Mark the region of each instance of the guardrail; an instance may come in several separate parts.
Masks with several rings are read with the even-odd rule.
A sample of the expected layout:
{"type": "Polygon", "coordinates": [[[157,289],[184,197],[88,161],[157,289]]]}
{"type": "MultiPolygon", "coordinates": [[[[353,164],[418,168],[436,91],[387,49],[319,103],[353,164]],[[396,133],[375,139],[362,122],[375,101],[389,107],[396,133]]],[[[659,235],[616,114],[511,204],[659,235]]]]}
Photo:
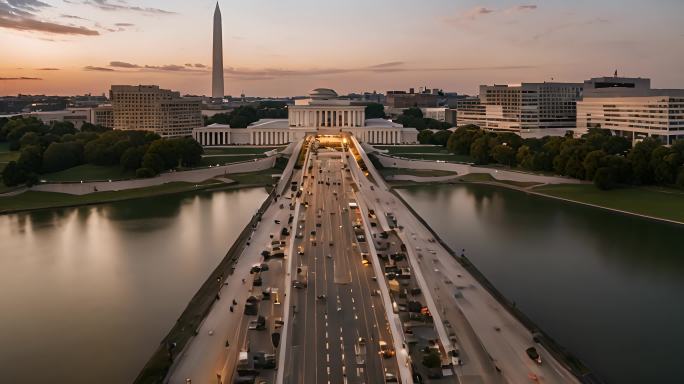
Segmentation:
{"type": "Polygon", "coordinates": [[[298,159],[292,155],[287,166],[277,186],[271,190],[268,196],[254,215],[243,229],[222,260],[195,294],[168,334],[163,339],[160,345],[135,379],[134,384],[154,384],[163,383],[178,357],[182,356],[183,352],[197,331],[205,317],[209,314],[225,281],[233,272],[234,266],[251,235],[254,227],[268,207],[273,203],[281,188],[286,186],[292,175],[292,170],[295,166],[290,164],[298,159]]]}
{"type": "Polygon", "coordinates": [[[462,257],[458,255],[451,249],[422,217],[393,189],[390,190],[428,230],[446,251],[462,266],[515,318],[539,340],[539,343],[543,345],[554,357],[559,362],[583,383],[588,384],[605,384],[602,380],[579,360],[547,334],[500,292],[466,257],[462,257]]]}

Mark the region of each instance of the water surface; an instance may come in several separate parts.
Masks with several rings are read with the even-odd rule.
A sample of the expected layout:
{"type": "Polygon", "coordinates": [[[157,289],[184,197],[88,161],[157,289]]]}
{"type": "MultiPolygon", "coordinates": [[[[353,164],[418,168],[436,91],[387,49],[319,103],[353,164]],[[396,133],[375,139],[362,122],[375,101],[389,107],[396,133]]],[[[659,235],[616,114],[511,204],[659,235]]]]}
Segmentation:
{"type": "Polygon", "coordinates": [[[608,383],[682,383],[681,365],[684,353],[684,226],[661,223],[490,186],[478,185],[444,185],[415,187],[399,190],[402,196],[455,251],[466,249],[467,256],[504,295],[515,302],[539,326],[584,361],[608,383]]]}
{"type": "Polygon", "coordinates": [[[219,262],[267,195],[263,189],[180,194],[87,207],[50,210],[0,216],[0,383],[127,383],[131,382],[179,316],[192,296],[219,262]]]}

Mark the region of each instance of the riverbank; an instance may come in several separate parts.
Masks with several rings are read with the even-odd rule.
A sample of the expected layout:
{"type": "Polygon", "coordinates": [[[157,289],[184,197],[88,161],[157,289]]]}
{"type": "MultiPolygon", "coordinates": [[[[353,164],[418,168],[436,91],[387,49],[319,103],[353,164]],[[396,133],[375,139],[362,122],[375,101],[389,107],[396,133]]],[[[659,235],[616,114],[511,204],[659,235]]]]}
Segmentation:
{"type": "Polygon", "coordinates": [[[268,169],[263,171],[235,174],[229,175],[231,179],[221,178],[214,178],[196,183],[188,182],[172,182],[160,185],[116,191],[108,191],[98,192],[82,195],[75,195],[56,192],[28,191],[12,196],[0,197],[0,214],[8,214],[29,211],[48,209],[73,207],[102,204],[120,201],[136,199],[187,192],[209,190],[222,190],[261,187],[266,187],[273,184],[273,174],[281,172],[275,169],[268,169]]]}
{"type": "Polygon", "coordinates": [[[617,213],[634,216],[680,225],[684,225],[684,192],[672,189],[650,187],[633,187],[606,191],[600,190],[592,184],[556,184],[552,185],[529,182],[522,182],[507,180],[498,180],[487,174],[470,174],[450,180],[442,181],[427,179],[424,183],[415,177],[408,181],[390,181],[389,185],[395,188],[404,188],[419,185],[469,183],[491,185],[515,190],[539,196],[611,211],[617,213]]]}

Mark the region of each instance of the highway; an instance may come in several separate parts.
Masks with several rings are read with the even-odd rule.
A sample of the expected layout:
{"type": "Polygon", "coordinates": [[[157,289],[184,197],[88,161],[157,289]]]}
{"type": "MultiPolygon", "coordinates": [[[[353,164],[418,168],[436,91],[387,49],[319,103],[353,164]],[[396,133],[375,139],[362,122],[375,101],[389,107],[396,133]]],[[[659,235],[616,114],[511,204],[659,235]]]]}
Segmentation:
{"type": "Polygon", "coordinates": [[[297,221],[295,247],[298,251],[295,257],[292,278],[300,288],[292,289],[291,306],[294,311],[291,319],[292,339],[289,345],[284,383],[383,383],[387,374],[398,375],[397,361],[393,358],[381,358],[378,344],[382,340],[391,345],[391,338],[373,270],[362,263],[362,253],[368,253],[368,242],[357,240],[357,235],[362,233],[359,209],[350,208],[349,203],[355,200],[352,181],[344,167],[344,152],[322,148],[311,159],[302,190],[303,208],[297,221]],[[306,280],[306,288],[299,285],[306,280]]]}
{"type": "Polygon", "coordinates": [[[534,343],[532,334],[516,319],[434,239],[433,235],[389,189],[379,174],[365,156],[362,149],[354,140],[364,159],[372,179],[359,177],[359,196],[363,197],[367,205],[376,210],[383,228],[389,229],[385,214],[389,213],[394,215],[402,229],[397,232],[407,247],[409,259],[423,277],[439,315],[456,333],[460,350],[465,354],[464,365],[457,370],[463,382],[499,382],[501,378],[510,383],[544,382],[549,383],[578,383],[577,379],[545,350],[541,345],[534,343]],[[533,362],[524,351],[533,345],[542,357],[542,365],[533,362]],[[492,372],[492,368],[498,369],[496,376],[492,372]]]}

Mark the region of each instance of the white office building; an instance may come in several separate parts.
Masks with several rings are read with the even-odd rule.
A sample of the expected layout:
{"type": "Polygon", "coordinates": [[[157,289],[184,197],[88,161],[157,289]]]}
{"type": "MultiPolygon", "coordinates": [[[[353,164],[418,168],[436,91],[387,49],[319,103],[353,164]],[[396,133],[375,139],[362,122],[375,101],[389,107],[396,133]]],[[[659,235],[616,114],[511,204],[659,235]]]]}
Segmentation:
{"type": "Polygon", "coordinates": [[[657,138],[667,145],[671,144],[676,140],[684,140],[684,90],[678,89],[651,89],[650,79],[613,77],[602,77],[586,81],[584,87],[584,99],[577,104],[577,126],[579,134],[586,133],[589,128],[600,128],[612,130],[613,134],[629,138],[633,143],[648,137],[657,138]]]}
{"type": "Polygon", "coordinates": [[[490,131],[501,132],[514,132],[523,136],[556,135],[564,135],[567,131],[576,129],[576,102],[582,98],[582,83],[567,83],[545,82],[543,83],[527,83],[507,85],[480,86],[479,101],[470,98],[459,105],[457,112],[457,126],[473,124],[490,131]]]}
{"type": "Polygon", "coordinates": [[[343,132],[353,134],[359,141],[374,144],[410,144],[417,143],[417,130],[413,128],[405,128],[401,125],[385,119],[365,119],[365,106],[352,105],[350,100],[339,98],[336,92],[330,89],[319,88],[311,92],[309,98],[296,101],[295,105],[288,108],[288,119],[262,119],[250,125],[246,128],[232,128],[228,125],[216,124],[194,129],[193,136],[199,143],[205,146],[240,145],[275,145],[286,144],[300,139],[309,134],[338,134],[343,132]]]}

